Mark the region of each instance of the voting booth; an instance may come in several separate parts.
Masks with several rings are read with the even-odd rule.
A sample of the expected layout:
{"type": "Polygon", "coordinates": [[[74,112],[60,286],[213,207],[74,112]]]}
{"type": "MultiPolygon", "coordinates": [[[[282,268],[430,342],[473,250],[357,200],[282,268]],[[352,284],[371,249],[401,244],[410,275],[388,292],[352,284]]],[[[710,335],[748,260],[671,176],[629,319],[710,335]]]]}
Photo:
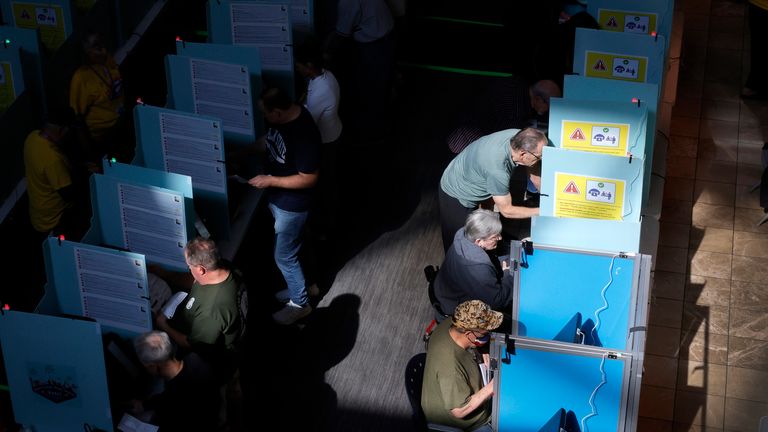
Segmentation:
{"type": "Polygon", "coordinates": [[[152,320],[145,259],[144,255],[49,237],[43,244],[47,281],[44,297],[38,308],[38,312],[53,315],[64,314],[91,318],[100,323],[105,332],[113,332],[123,337],[130,339],[139,334],[152,330],[152,320]]]}
{"type": "Polygon", "coordinates": [[[169,54],[166,58],[166,71],[168,86],[168,108],[220,119],[222,123],[225,140],[247,146],[255,140],[254,118],[250,82],[251,78],[248,68],[242,65],[169,54]]]}
{"type": "Polygon", "coordinates": [[[132,164],[166,172],[190,176],[194,195],[194,208],[205,230],[214,235],[218,239],[227,239],[229,235],[230,210],[229,210],[223,134],[221,120],[174,110],[138,104],[134,109],[134,115],[137,141],[136,156],[132,164]]]}
{"type": "Polygon", "coordinates": [[[25,88],[25,84],[21,66],[21,59],[19,47],[15,46],[11,47],[0,47],[0,113],[6,111],[21,94],[25,88]]]}
{"type": "MultiPolygon", "coordinates": [[[[208,16],[209,42],[217,44],[228,44],[258,47],[259,51],[264,80],[267,86],[280,88],[295,99],[293,50],[294,43],[292,30],[294,25],[292,18],[293,10],[291,6],[294,2],[267,2],[228,0],[208,2],[208,16]]],[[[297,2],[297,6],[303,10],[304,2],[297,2]]],[[[311,9],[307,8],[308,15],[311,9]]]]}
{"type": "Polygon", "coordinates": [[[104,175],[92,174],[90,181],[93,212],[92,225],[82,241],[89,244],[102,245],[143,254],[148,262],[178,271],[188,271],[183,251],[188,240],[194,236],[194,215],[192,201],[191,177],[104,160],[104,175]]]}
{"type": "Polygon", "coordinates": [[[493,333],[489,352],[495,369],[492,424],[497,432],[586,432],[590,431],[611,432],[631,432],[636,430],[642,369],[642,356],[610,349],[539,340],[493,333]]]}
{"type": "Polygon", "coordinates": [[[261,136],[265,133],[263,117],[257,108],[262,89],[263,80],[260,51],[258,47],[251,46],[188,42],[179,40],[176,44],[176,51],[177,55],[231,64],[238,64],[247,67],[250,80],[251,109],[255,111],[253,118],[255,137],[261,136]]]}
{"type": "Polygon", "coordinates": [[[0,315],[0,338],[15,420],[25,427],[38,432],[79,432],[98,429],[113,432],[113,427],[103,350],[101,326],[97,322],[69,317],[58,317],[14,311],[3,311],[0,315]]]}
{"type": "Polygon", "coordinates": [[[6,22],[20,29],[30,29],[39,31],[41,42],[49,52],[55,52],[72,33],[71,0],[24,1],[10,0],[0,0],[0,9],[6,22]]]}
{"type": "Polygon", "coordinates": [[[650,282],[650,256],[632,253],[577,250],[561,247],[513,242],[510,257],[513,263],[514,278],[512,320],[512,335],[607,348],[619,351],[639,353],[644,349],[650,282]]]}

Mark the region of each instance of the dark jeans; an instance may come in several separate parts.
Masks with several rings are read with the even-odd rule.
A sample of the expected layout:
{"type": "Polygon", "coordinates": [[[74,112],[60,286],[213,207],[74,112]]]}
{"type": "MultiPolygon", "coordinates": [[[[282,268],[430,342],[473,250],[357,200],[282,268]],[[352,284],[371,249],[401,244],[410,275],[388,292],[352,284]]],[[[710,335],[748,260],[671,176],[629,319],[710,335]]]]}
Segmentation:
{"type": "Polygon", "coordinates": [[[468,208],[463,206],[457,199],[450,196],[444,192],[440,186],[438,186],[438,196],[442,236],[444,249],[446,251],[451,245],[457,231],[465,225],[467,218],[475,208],[468,208]]]}

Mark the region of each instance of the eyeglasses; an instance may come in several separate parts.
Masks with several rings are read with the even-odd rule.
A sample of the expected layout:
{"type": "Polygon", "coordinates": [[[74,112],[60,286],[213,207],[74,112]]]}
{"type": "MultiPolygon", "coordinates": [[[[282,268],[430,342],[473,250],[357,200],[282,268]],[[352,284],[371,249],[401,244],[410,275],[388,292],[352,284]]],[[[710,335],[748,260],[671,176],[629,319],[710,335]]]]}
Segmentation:
{"type": "Polygon", "coordinates": [[[491,241],[498,241],[502,240],[502,235],[500,234],[494,234],[482,240],[491,241]]]}
{"type": "Polygon", "coordinates": [[[541,160],[541,156],[533,153],[531,152],[525,151],[523,152],[529,154],[534,157],[535,160],[534,161],[531,165],[533,165],[537,163],[541,160]]]}

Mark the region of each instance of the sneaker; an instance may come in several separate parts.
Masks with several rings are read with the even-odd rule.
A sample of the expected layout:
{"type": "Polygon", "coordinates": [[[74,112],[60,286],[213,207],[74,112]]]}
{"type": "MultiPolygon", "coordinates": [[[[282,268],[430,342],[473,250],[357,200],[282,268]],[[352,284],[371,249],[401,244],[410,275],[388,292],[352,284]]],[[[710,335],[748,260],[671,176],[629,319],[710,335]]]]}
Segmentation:
{"type": "Polygon", "coordinates": [[[313,308],[308,304],[301,306],[289,301],[282,309],[272,315],[274,321],[282,325],[290,325],[294,323],[298,320],[310,314],[313,308]]]}
{"type": "MultiPolygon", "coordinates": [[[[288,289],[284,289],[274,294],[276,300],[282,303],[287,303],[290,299],[290,295],[288,289]]],[[[320,290],[316,283],[306,289],[308,297],[316,297],[320,296],[320,290]]]]}

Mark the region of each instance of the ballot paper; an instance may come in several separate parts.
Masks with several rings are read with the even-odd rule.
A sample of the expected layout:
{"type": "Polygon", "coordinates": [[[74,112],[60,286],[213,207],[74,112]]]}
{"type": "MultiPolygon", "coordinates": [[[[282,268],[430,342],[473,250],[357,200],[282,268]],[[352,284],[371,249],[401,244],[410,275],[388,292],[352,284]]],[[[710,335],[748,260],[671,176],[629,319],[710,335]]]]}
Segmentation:
{"type": "Polygon", "coordinates": [[[120,422],[117,426],[117,430],[124,432],[158,432],[158,426],[153,425],[143,422],[132,416],[128,414],[124,414],[120,422]]]}
{"type": "Polygon", "coordinates": [[[173,318],[175,312],[180,303],[187,297],[187,292],[180,291],[172,296],[166,303],[163,308],[163,315],[165,315],[167,319],[173,318]]]}

